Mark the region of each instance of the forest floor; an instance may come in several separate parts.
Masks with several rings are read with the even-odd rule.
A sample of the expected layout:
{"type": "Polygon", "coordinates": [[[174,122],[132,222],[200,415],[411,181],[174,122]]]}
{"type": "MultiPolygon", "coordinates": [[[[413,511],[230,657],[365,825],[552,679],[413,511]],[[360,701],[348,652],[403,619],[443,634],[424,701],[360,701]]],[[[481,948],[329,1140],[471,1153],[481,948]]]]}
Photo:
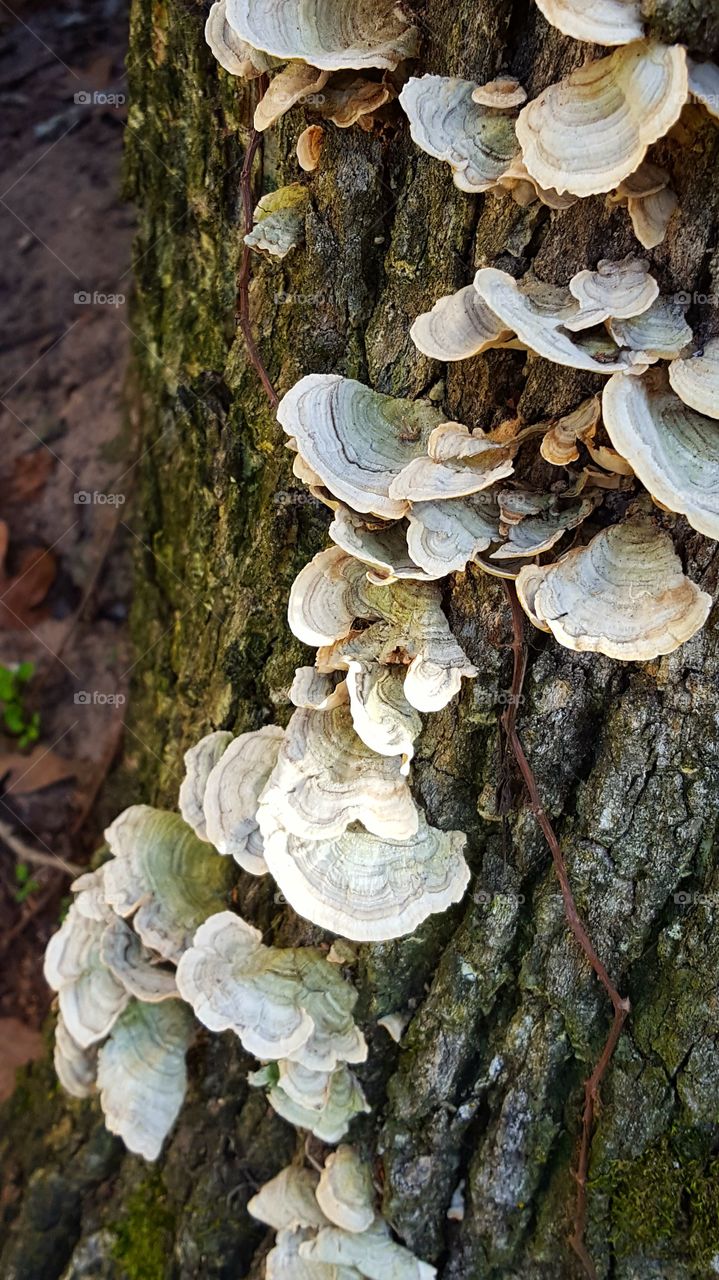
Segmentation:
{"type": "Polygon", "coordinates": [[[2,186],[0,192],[1,311],[0,472],[0,1098],[11,1091],[15,1067],[40,1051],[39,1029],[51,998],[42,976],[42,954],[65,904],[74,869],[86,865],[98,841],[101,818],[93,813],[95,798],[119,751],[132,658],[127,633],[132,535],[126,514],[133,478],[133,431],[123,398],[131,336],[127,320],[133,214],[121,197],[122,144],[127,114],[125,69],[127,14],[123,0],[103,0],[101,4],[37,3],[14,8],[0,0],[0,98],[4,135],[2,186]]]}

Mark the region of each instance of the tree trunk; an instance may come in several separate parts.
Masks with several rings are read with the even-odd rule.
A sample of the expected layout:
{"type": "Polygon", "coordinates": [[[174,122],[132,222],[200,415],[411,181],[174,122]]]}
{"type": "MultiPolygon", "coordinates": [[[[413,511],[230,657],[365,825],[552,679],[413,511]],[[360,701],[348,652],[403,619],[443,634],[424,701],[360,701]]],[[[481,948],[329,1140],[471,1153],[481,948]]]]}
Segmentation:
{"type": "MultiPolygon", "coordinates": [[[[512,676],[511,619],[500,583],[471,568],[445,585],[450,624],[480,673],[444,713],[427,718],[412,779],[432,823],[469,832],[473,883],[463,903],[401,942],[360,948],[355,970],[371,1055],[359,1073],[374,1110],[351,1131],[375,1161],[386,1216],[403,1239],[446,1280],[573,1280],[582,1273],[569,1245],[584,1084],[610,1027],[609,1003],[568,931],[549,852],[517,781],[511,813],[498,813],[499,717],[512,676]],[[375,1023],[379,1015],[408,1009],[413,1016],[399,1048],[375,1023]],[[464,1221],[447,1221],[447,1206],[460,1181],[467,1201],[464,1221]]],[[[134,5],[131,36],[132,103],[128,128],[127,181],[141,213],[136,256],[136,388],[144,435],[133,526],[142,536],[134,608],[136,674],[122,798],[176,805],[184,749],[212,727],[245,730],[288,718],[291,674],[309,656],[288,632],[285,611],[291,581],[325,540],[329,514],[291,477],[291,459],[236,326],[236,284],[242,241],[240,174],[256,89],[220,73],[203,40],[204,9],[183,0],[134,5]]],[[[564,850],[577,902],[602,958],[633,1009],[604,1083],[590,1163],[588,1245],[602,1280],[700,1280],[719,1272],[719,1070],[717,1009],[719,871],[711,849],[717,813],[719,641],[713,621],[673,656],[642,667],[570,652],[534,632],[518,728],[564,850]]],[[[373,133],[329,128],[319,170],[311,176],[305,247],[278,264],[254,258],[251,304],[257,342],[280,394],[306,372],[339,371],[396,396],[436,396],[456,421],[489,427],[516,408],[527,422],[574,406],[602,380],[503,350],[446,369],[418,355],[407,334],[414,317],[486,264],[560,283],[585,266],[637,250],[626,212],[596,196],[562,213],[459,193],[446,166],[417,150],[399,111],[373,133]]],[[[3,1280],[101,1277],[105,1280],[182,1280],[261,1275],[267,1235],[244,1211],[249,1194],[290,1159],[298,1139],[245,1081],[251,1063],[232,1036],[202,1034],[191,1054],[191,1092],[161,1161],[151,1168],[106,1134],[97,1107],[63,1097],[48,1062],[28,1071],[7,1111],[0,1148],[5,1170],[3,1280]]],[[[427,0],[421,70],[483,80],[508,67],[533,95],[584,60],[588,48],[558,34],[526,0],[427,0]]],[[[682,210],[652,262],[663,291],[694,294],[688,319],[700,339],[717,333],[718,131],[704,110],[692,106],[653,157],[670,169],[682,210]]],[[[651,29],[711,57],[719,38],[717,6],[690,0],[644,0],[651,29]]],[[[241,877],[241,912],[283,944],[327,939],[284,907],[269,878],[241,877]]],[[[297,107],[268,135],[254,193],[300,178],[293,143],[311,118],[297,107]]],[[[716,547],[677,519],[675,541],[693,578],[715,593],[716,547]]]]}

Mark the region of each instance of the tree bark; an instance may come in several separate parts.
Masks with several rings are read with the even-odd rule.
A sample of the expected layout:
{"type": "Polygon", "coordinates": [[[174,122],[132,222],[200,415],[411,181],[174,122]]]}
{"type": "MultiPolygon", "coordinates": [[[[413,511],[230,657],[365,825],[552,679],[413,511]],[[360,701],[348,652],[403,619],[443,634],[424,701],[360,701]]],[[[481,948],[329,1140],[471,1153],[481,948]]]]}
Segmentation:
{"type": "MultiPolygon", "coordinates": [[[[412,784],[432,823],[469,832],[473,881],[464,903],[400,942],[361,948],[353,971],[371,1055],[359,1074],[374,1109],[351,1132],[374,1161],[387,1218],[406,1242],[447,1280],[575,1280],[582,1270],[569,1247],[584,1082],[600,1052],[611,1020],[609,1003],[569,933],[549,854],[517,777],[509,814],[498,812],[499,720],[512,672],[510,613],[500,584],[472,568],[445,585],[450,623],[480,674],[444,713],[426,718],[412,784]],[[374,1024],[382,1014],[408,1010],[413,1016],[399,1048],[374,1024]],[[464,1182],[465,1220],[447,1221],[448,1202],[464,1182]]],[[[203,41],[204,8],[183,0],[138,3],[132,17],[127,175],[141,218],[136,250],[135,387],[144,432],[132,526],[140,536],[133,620],[137,662],[122,798],[176,806],[183,750],[212,727],[245,730],[290,717],[287,693],[295,667],[311,659],[287,630],[286,603],[293,576],[326,541],[328,514],[291,476],[291,460],[236,326],[236,285],[242,242],[240,174],[257,89],[220,73],[203,41]]],[[[719,1271],[719,1071],[717,1005],[719,870],[712,846],[717,814],[719,644],[714,617],[701,633],[671,657],[640,666],[570,652],[533,632],[518,729],[566,857],[575,896],[601,958],[633,1008],[604,1085],[591,1151],[587,1243],[601,1280],[703,1280],[719,1271]]],[[[486,264],[564,284],[575,271],[638,249],[625,211],[593,197],[562,213],[459,193],[447,167],[418,151],[398,110],[373,132],[328,130],[320,167],[310,179],[305,247],[278,264],[254,259],[251,305],[256,338],[279,394],[306,372],[339,371],[396,396],[434,396],[457,421],[490,427],[517,410],[526,421],[569,409],[603,380],[501,350],[446,369],[418,355],[408,337],[413,318],[486,264]]],[[[182,1280],[261,1275],[268,1237],[243,1207],[255,1188],[290,1159],[298,1139],[245,1081],[251,1063],[232,1036],[201,1034],[191,1054],[191,1092],[160,1162],[148,1167],[105,1133],[97,1106],[63,1097],[48,1062],[29,1070],[6,1112],[0,1151],[5,1174],[3,1280],[182,1280]]],[[[583,61],[589,50],[551,29],[527,0],[427,0],[420,70],[484,80],[509,67],[533,95],[583,61]]],[[[691,293],[690,323],[701,340],[719,332],[717,255],[719,132],[704,110],[692,106],[652,157],[670,169],[682,210],[651,262],[664,293],[691,293]]],[[[645,0],[649,28],[711,57],[719,40],[717,6],[686,0],[645,0]]],[[[270,880],[241,877],[237,895],[242,913],[282,944],[328,940],[285,908],[270,880]]],[[[254,176],[256,194],[300,177],[293,145],[310,118],[296,107],[268,137],[254,176]]],[[[716,545],[669,518],[685,566],[706,591],[717,592],[716,545]]]]}

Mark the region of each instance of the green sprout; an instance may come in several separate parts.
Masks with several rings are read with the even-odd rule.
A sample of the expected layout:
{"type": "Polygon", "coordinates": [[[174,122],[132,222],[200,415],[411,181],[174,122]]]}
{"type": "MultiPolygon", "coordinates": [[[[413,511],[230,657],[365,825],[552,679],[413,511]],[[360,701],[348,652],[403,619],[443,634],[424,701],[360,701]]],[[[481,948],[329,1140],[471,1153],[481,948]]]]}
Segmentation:
{"type": "Polygon", "coordinates": [[[38,712],[28,712],[24,704],[24,700],[28,684],[35,672],[35,665],[31,662],[22,662],[15,667],[6,667],[0,664],[0,712],[6,730],[12,735],[18,738],[18,745],[22,749],[31,745],[38,740],[40,733],[40,716],[38,712]]]}
{"type": "Polygon", "coordinates": [[[14,899],[17,904],[22,904],[35,892],[41,887],[38,881],[32,876],[30,868],[26,864],[18,863],[15,868],[15,873],[16,889],[14,895],[14,899]]]}

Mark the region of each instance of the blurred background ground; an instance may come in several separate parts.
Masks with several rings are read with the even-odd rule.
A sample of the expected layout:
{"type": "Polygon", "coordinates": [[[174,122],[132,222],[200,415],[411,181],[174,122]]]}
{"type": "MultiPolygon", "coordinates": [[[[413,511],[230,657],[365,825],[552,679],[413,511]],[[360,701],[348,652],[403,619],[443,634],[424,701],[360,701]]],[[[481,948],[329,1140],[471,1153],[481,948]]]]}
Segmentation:
{"type": "Polygon", "coordinates": [[[94,799],[119,752],[132,658],[127,637],[132,533],[125,524],[133,481],[133,431],[122,399],[130,341],[128,312],[132,213],[121,199],[121,156],[127,110],[124,62],[128,16],[124,2],[7,4],[0,0],[0,115],[4,142],[0,193],[0,312],[0,1004],[0,1097],[10,1092],[15,1067],[39,1052],[39,1029],[50,1003],[41,968],[44,947],[64,907],[74,867],[86,864],[100,835],[90,816],[94,799]]]}

